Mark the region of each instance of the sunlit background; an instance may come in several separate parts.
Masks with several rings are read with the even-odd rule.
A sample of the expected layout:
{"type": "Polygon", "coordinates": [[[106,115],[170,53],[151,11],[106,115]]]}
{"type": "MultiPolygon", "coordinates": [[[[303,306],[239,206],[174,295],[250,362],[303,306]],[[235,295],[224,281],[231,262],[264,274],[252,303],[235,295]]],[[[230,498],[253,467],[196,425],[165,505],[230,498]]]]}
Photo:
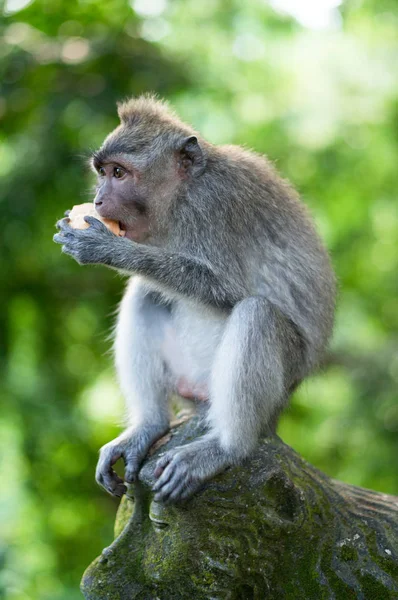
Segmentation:
{"type": "Polygon", "coordinates": [[[83,569],[111,540],[116,503],[96,486],[93,478],[98,448],[117,434],[124,406],[115,384],[108,338],[124,283],[120,277],[101,267],[79,267],[52,243],[54,222],[73,204],[89,200],[92,181],[83,159],[117,123],[115,103],[126,96],[152,90],[169,99],[181,115],[215,143],[240,143],[267,154],[298,189],[312,211],[332,255],[341,290],[333,345],[323,372],[301,386],[280,426],[280,436],[324,472],[351,483],[398,494],[397,466],[398,440],[397,190],[398,186],[397,4],[395,0],[244,0],[78,0],[6,0],[2,7],[0,57],[0,174],[1,178],[0,353],[1,384],[0,461],[0,597],[9,600],[73,600],[81,597],[78,586],[83,569]]]}

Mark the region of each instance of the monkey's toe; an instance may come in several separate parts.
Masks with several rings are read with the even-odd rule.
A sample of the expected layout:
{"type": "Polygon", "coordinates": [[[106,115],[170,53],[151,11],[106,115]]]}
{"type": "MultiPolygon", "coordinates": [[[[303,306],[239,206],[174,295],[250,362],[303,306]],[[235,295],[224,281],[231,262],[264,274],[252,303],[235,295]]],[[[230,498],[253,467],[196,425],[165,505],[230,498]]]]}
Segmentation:
{"type": "Polygon", "coordinates": [[[132,463],[127,462],[125,468],[125,470],[124,479],[126,483],[134,483],[137,479],[139,468],[137,463],[135,462],[130,462],[132,463]]]}
{"type": "Polygon", "coordinates": [[[202,482],[193,476],[189,459],[185,457],[183,451],[177,452],[170,451],[160,458],[155,469],[155,476],[159,478],[153,487],[155,493],[154,500],[166,503],[173,502],[177,502],[187,499],[200,487],[202,482]]]}
{"type": "Polygon", "coordinates": [[[118,476],[112,467],[122,455],[122,449],[117,445],[113,445],[110,443],[102,448],[100,452],[100,456],[96,470],[96,482],[100,485],[109,493],[115,496],[120,497],[128,490],[122,478],[118,476]]]}
{"type": "Polygon", "coordinates": [[[116,473],[112,468],[108,472],[104,473],[97,473],[96,477],[96,481],[108,492],[112,495],[119,497],[123,496],[127,492],[127,488],[123,481],[116,473]]]}

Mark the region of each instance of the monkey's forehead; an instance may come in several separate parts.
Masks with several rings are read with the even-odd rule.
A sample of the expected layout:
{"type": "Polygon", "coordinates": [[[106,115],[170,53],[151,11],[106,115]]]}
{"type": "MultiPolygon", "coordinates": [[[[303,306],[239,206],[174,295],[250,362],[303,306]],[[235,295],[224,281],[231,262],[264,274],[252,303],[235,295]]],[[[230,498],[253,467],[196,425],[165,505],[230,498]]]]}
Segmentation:
{"type": "Polygon", "coordinates": [[[150,148],[152,140],[147,139],[145,140],[141,137],[125,131],[123,127],[119,127],[107,137],[101,147],[92,153],[91,158],[92,165],[97,169],[102,165],[108,162],[117,162],[117,160],[122,158],[130,162],[139,163],[146,162],[151,153],[150,148]]]}
{"type": "Polygon", "coordinates": [[[153,136],[144,135],[138,131],[131,131],[130,129],[120,126],[107,136],[99,151],[104,158],[116,154],[136,154],[141,152],[153,143],[153,136]]]}
{"type": "Polygon", "coordinates": [[[92,162],[96,168],[103,163],[110,162],[117,157],[123,156],[127,160],[130,158],[139,163],[145,164],[150,163],[162,154],[171,150],[179,147],[179,142],[184,137],[181,132],[169,131],[168,132],[156,131],[149,132],[143,128],[133,128],[120,125],[110,134],[107,137],[99,150],[95,151],[92,156],[92,162]]]}

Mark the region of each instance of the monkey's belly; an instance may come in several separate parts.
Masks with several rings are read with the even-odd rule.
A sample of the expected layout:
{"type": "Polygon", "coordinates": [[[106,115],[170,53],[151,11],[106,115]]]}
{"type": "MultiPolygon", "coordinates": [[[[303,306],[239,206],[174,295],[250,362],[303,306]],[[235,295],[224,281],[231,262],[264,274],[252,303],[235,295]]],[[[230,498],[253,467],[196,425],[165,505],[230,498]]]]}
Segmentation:
{"type": "Polygon", "coordinates": [[[166,363],[175,381],[175,388],[178,394],[185,398],[206,401],[209,397],[210,378],[215,356],[226,323],[226,315],[221,311],[188,303],[180,303],[172,313],[164,331],[163,355],[166,363]]]}

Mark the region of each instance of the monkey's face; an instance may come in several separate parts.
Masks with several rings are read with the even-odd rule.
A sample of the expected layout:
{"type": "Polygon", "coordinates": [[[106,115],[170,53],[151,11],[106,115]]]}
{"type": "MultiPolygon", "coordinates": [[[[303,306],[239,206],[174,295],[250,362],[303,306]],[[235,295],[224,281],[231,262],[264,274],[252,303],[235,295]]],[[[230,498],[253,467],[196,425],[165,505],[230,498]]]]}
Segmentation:
{"type": "Polygon", "coordinates": [[[118,221],[122,230],[126,231],[126,237],[138,242],[145,241],[156,229],[157,216],[176,194],[177,187],[181,181],[178,175],[174,162],[166,157],[158,157],[149,161],[134,153],[119,152],[106,154],[106,144],[99,152],[94,154],[92,164],[97,174],[97,184],[94,202],[96,210],[102,217],[118,221]]]}
{"type": "Polygon", "coordinates": [[[96,210],[102,217],[111,219],[119,222],[121,229],[126,230],[126,237],[140,242],[147,236],[149,227],[148,212],[148,198],[139,180],[139,173],[133,166],[132,162],[121,156],[114,156],[107,159],[98,164],[94,163],[98,176],[96,194],[94,200],[96,210]]]}
{"type": "Polygon", "coordinates": [[[167,227],[170,205],[177,196],[181,186],[186,186],[194,177],[203,172],[205,161],[196,136],[187,136],[185,132],[163,131],[163,125],[158,123],[152,132],[151,124],[146,122],[135,125],[122,123],[107,137],[99,151],[94,153],[91,165],[98,175],[97,190],[94,201],[96,209],[102,217],[118,221],[122,230],[126,230],[126,237],[135,241],[141,242],[167,227]]]}

